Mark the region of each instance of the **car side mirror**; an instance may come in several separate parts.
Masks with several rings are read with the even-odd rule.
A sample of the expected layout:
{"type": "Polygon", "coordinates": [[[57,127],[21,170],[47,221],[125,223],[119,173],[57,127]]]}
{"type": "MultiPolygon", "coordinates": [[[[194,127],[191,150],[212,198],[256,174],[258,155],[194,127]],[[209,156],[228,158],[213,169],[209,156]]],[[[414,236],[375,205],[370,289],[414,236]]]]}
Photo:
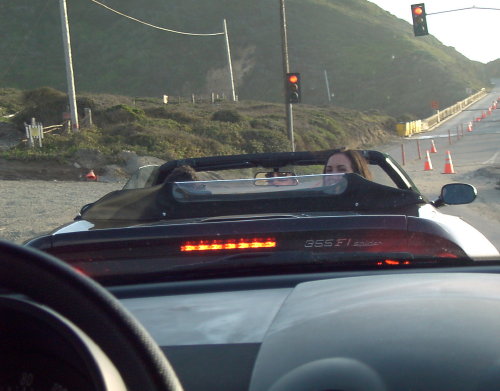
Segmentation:
{"type": "Polygon", "coordinates": [[[440,196],[432,203],[436,207],[440,207],[446,204],[449,205],[457,205],[466,204],[470,203],[474,201],[477,195],[477,191],[475,187],[469,184],[459,183],[454,183],[450,184],[447,184],[442,187],[440,196]]]}

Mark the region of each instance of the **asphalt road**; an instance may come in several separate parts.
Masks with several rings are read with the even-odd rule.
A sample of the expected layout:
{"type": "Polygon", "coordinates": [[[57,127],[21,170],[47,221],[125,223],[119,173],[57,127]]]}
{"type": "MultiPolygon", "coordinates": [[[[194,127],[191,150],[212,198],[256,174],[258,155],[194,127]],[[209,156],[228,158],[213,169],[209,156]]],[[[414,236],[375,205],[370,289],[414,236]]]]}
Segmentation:
{"type": "Polygon", "coordinates": [[[471,205],[447,206],[441,209],[442,212],[459,216],[480,230],[500,250],[500,191],[497,187],[500,180],[500,101],[498,108],[479,122],[473,120],[488,110],[492,103],[500,97],[500,81],[491,93],[462,112],[445,121],[439,126],[431,131],[407,138],[402,138],[400,143],[386,146],[379,148],[394,157],[399,163],[403,164],[403,149],[405,158],[403,168],[407,171],[421,191],[431,199],[435,199],[439,194],[441,188],[445,183],[460,182],[470,183],[478,189],[478,198],[471,205]],[[438,153],[429,153],[430,161],[433,167],[433,171],[424,171],[426,151],[432,149],[432,140],[438,153]],[[455,174],[443,174],[448,150],[455,174]],[[472,121],[472,132],[467,132],[467,125],[472,121]],[[420,146],[420,160],[418,152],[420,146]]]}

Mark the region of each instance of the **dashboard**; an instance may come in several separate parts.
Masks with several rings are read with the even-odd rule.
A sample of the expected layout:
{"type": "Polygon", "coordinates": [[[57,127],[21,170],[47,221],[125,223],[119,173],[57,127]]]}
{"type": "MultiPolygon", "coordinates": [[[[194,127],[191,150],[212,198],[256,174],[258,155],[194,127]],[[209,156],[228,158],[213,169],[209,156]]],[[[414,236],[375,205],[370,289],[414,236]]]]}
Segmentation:
{"type": "Polygon", "coordinates": [[[411,389],[416,390],[493,390],[490,385],[500,385],[500,342],[497,337],[500,320],[500,275],[461,270],[438,270],[422,272],[379,274],[348,273],[334,276],[302,276],[302,282],[277,278],[254,282],[254,289],[249,289],[249,280],[239,287],[223,287],[223,282],[206,284],[200,293],[200,283],[191,286],[190,292],[172,291],[172,287],[156,287],[156,293],[145,287],[148,297],[139,288],[134,294],[128,289],[115,292],[123,303],[146,327],[168,357],[186,390],[215,390],[223,388],[234,390],[348,390],[352,389],[389,390],[411,389]]]}
{"type": "Polygon", "coordinates": [[[500,320],[500,268],[496,263],[473,266],[297,274],[142,284],[103,288],[53,258],[34,250],[1,243],[3,256],[0,265],[0,285],[5,288],[0,299],[0,390],[165,390],[212,391],[224,389],[257,391],[330,390],[496,390],[500,384],[500,341],[498,335],[500,320]]]}

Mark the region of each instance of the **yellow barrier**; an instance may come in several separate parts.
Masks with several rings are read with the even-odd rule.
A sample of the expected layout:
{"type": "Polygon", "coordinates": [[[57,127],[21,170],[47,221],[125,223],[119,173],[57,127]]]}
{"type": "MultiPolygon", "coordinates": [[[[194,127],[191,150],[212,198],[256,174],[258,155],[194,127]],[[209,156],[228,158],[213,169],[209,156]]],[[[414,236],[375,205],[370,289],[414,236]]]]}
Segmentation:
{"type": "Polygon", "coordinates": [[[396,128],[397,134],[402,137],[408,137],[414,134],[429,130],[430,130],[444,119],[451,116],[456,113],[461,111],[468,106],[482,98],[487,93],[483,87],[480,91],[453,105],[440,111],[432,116],[425,119],[408,122],[397,123],[396,128]]]}
{"type": "Polygon", "coordinates": [[[413,135],[411,134],[420,133],[422,130],[422,120],[415,120],[417,121],[405,122],[404,122],[396,124],[396,130],[399,136],[403,137],[407,137],[413,135]]]}

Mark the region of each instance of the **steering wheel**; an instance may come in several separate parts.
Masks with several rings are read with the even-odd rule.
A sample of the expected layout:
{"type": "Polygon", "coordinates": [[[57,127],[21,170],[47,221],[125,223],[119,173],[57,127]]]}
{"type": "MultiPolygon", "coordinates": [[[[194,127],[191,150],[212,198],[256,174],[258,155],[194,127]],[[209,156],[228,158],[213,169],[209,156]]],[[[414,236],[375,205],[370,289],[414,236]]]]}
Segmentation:
{"type": "Polygon", "coordinates": [[[156,343],[143,327],[121,304],[117,299],[96,282],[80,274],[56,258],[37,250],[0,240],[0,286],[28,296],[35,301],[44,304],[68,319],[80,328],[105,352],[121,374],[128,390],[141,391],[145,390],[160,391],[182,391],[182,387],[172,367],[156,343]]]}

